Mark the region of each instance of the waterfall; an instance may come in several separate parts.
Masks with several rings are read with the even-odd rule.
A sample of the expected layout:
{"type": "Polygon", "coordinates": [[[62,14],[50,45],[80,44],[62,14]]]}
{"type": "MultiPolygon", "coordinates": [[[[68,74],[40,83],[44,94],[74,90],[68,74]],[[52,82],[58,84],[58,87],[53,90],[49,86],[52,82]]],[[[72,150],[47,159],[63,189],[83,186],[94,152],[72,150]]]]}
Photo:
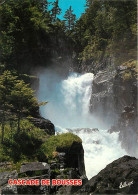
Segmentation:
{"type": "Polygon", "coordinates": [[[46,71],[39,75],[40,81],[40,86],[38,95],[38,99],[42,101],[47,101],[49,102],[46,106],[41,108],[41,115],[46,118],[50,119],[56,127],[56,131],[61,133],[70,131],[80,136],[83,142],[85,164],[87,177],[90,178],[95,175],[101,170],[108,164],[114,160],[126,154],[126,152],[121,148],[121,144],[118,140],[118,132],[111,133],[113,134],[108,133],[108,129],[111,125],[109,120],[109,124],[106,124],[99,117],[89,114],[89,104],[92,91],[92,83],[94,74],[90,73],[80,74],[76,73],[72,73],[66,78],[59,76],[52,72],[46,71]],[[92,129],[97,128],[99,129],[92,129]]]}

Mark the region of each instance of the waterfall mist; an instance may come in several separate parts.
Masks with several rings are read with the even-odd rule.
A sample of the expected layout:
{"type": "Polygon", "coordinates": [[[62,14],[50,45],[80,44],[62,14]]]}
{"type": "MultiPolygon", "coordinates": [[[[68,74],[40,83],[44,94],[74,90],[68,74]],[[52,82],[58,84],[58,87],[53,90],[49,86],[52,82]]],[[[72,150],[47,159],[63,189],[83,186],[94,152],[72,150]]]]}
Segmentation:
{"type": "Polygon", "coordinates": [[[89,114],[89,106],[92,89],[93,74],[91,73],[80,74],[76,73],[71,73],[67,76],[58,73],[58,74],[54,71],[46,69],[39,74],[40,84],[38,94],[38,99],[41,101],[48,101],[48,104],[40,110],[42,116],[52,121],[56,127],[56,131],[61,133],[66,132],[70,129],[76,134],[81,137],[82,141],[83,141],[85,165],[86,169],[86,173],[89,179],[96,174],[108,164],[114,160],[122,156],[127,153],[121,148],[121,144],[118,140],[118,132],[111,133],[113,134],[108,133],[108,129],[111,125],[111,122],[106,123],[100,118],[97,116],[89,114]],[[98,131],[93,131],[92,128],[98,128],[98,131]],[[85,130],[89,128],[89,132],[85,131],[85,130]],[[78,128],[81,128],[81,130],[77,131],[78,128]]]}
{"type": "Polygon", "coordinates": [[[40,85],[38,93],[38,99],[41,101],[48,101],[48,103],[45,107],[41,107],[41,115],[51,120],[56,126],[60,126],[66,128],[79,128],[77,127],[84,128],[89,128],[87,127],[94,128],[103,128],[105,129],[110,127],[111,126],[111,122],[106,123],[100,118],[94,115],[95,114],[91,115],[89,111],[89,104],[92,91],[92,84],[93,76],[95,76],[91,73],[87,73],[82,75],[77,73],[72,73],[68,76],[63,75],[58,73],[58,74],[54,71],[47,69],[46,70],[42,72],[39,76],[40,81],[40,85]]]}

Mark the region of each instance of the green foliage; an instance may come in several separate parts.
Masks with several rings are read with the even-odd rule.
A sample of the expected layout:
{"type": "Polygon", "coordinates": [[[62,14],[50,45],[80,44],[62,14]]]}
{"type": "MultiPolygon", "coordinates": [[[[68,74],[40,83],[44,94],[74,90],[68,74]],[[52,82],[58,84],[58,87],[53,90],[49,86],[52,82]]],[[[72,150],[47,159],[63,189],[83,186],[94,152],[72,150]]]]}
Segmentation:
{"type": "MultiPolygon", "coordinates": [[[[12,161],[16,163],[22,161],[29,161],[38,160],[37,158],[38,154],[38,150],[45,138],[46,140],[47,138],[47,134],[42,130],[38,128],[37,128],[27,120],[22,120],[21,123],[21,128],[19,133],[17,135],[16,126],[17,126],[15,122],[13,125],[12,131],[11,131],[9,123],[6,124],[5,129],[5,138],[4,143],[0,145],[0,161],[12,161]]],[[[0,135],[1,137],[1,133],[0,135]]]]}
{"type": "Polygon", "coordinates": [[[76,16],[77,15],[73,14],[73,11],[71,5],[67,11],[66,11],[64,16],[67,30],[72,30],[73,29],[75,25],[76,16]]]}
{"type": "Polygon", "coordinates": [[[43,102],[39,103],[39,106],[44,106],[49,102],[45,101],[47,102],[43,102]]]}
{"type": "Polygon", "coordinates": [[[2,130],[1,143],[2,143],[4,139],[4,131],[5,123],[8,119],[9,121],[9,113],[12,107],[11,103],[10,102],[11,92],[17,77],[13,75],[12,75],[10,71],[4,71],[4,72],[0,77],[0,108],[1,108],[0,110],[1,114],[0,112],[0,117],[1,121],[0,122],[2,125],[1,132],[2,130]]]}
{"type": "Polygon", "coordinates": [[[69,148],[72,144],[73,142],[77,142],[81,143],[82,141],[79,137],[71,133],[67,133],[63,134],[54,136],[51,136],[41,147],[42,150],[45,154],[46,155],[48,156],[46,157],[53,158],[54,154],[53,156],[53,152],[55,152],[57,147],[64,149],[65,148],[69,148]]]}
{"type": "Polygon", "coordinates": [[[123,80],[126,81],[133,79],[132,78],[132,76],[131,71],[125,71],[125,73],[123,75],[123,80]]]}
{"type": "Polygon", "coordinates": [[[61,14],[61,9],[59,7],[59,1],[57,0],[52,3],[53,7],[51,10],[51,15],[53,23],[54,22],[56,22],[57,18],[58,17],[56,16],[61,14]]]}
{"type": "Polygon", "coordinates": [[[37,100],[34,96],[33,94],[33,90],[27,85],[29,84],[25,84],[25,82],[21,80],[16,80],[13,90],[11,92],[11,104],[13,105],[13,109],[11,111],[17,115],[18,121],[18,132],[20,129],[20,120],[23,115],[27,115],[31,114],[30,111],[31,110],[34,108],[37,108],[38,104],[37,100]]]}
{"type": "Polygon", "coordinates": [[[87,0],[86,5],[86,12],[80,18],[77,22],[75,28],[73,37],[75,45],[75,50],[79,53],[78,58],[84,61],[88,60],[92,60],[97,61],[101,60],[104,55],[110,55],[114,54],[116,60],[116,64],[120,64],[125,61],[131,59],[136,59],[136,39],[137,39],[136,35],[137,13],[137,9],[136,0],[132,1],[122,0],[123,1],[116,0],[118,1],[107,1],[87,0]]]}
{"type": "MultiPolygon", "coordinates": [[[[15,73],[11,73],[11,72],[7,70],[8,71],[4,71],[2,75],[0,75],[0,107],[1,105],[0,115],[2,127],[2,138],[1,142],[3,142],[4,136],[4,129],[5,123],[6,121],[17,120],[18,122],[18,131],[20,131],[20,121],[22,117],[31,115],[32,111],[34,111],[38,109],[39,105],[37,100],[38,99],[34,97],[34,92],[29,86],[29,84],[26,84],[23,80],[19,80],[15,73]]],[[[39,104],[41,105],[41,106],[46,104],[48,102],[43,102],[39,104]]]]}
{"type": "Polygon", "coordinates": [[[137,72],[138,74],[137,65],[137,61],[135,60],[130,60],[128,61],[127,61],[121,65],[124,66],[126,69],[122,75],[122,79],[125,81],[129,81],[135,78],[136,80],[137,78],[137,72]]]}
{"type": "MultiPolygon", "coordinates": [[[[82,141],[79,137],[71,133],[68,133],[49,137],[44,130],[37,128],[27,120],[25,119],[26,120],[21,120],[21,128],[19,133],[17,135],[16,128],[16,124],[14,121],[13,126],[12,131],[11,131],[9,123],[6,123],[5,128],[5,139],[3,144],[0,144],[0,160],[1,162],[6,161],[11,162],[11,164],[10,168],[6,169],[7,171],[15,170],[19,171],[21,166],[22,162],[29,162],[38,161],[45,162],[47,161],[47,157],[49,157],[49,160],[53,158],[53,154],[56,150],[57,147],[66,148],[66,149],[70,147],[74,141],[75,142],[81,143],[82,141]]],[[[41,172],[36,172],[34,173],[29,173],[32,174],[36,175],[40,175],[43,173],[41,172]]],[[[59,174],[59,170],[52,170],[55,172],[59,174]]],[[[5,169],[1,170],[0,168],[0,172],[5,170],[5,169]]],[[[28,173],[27,175],[32,176],[33,176],[28,173]]],[[[20,175],[21,178],[24,175],[20,175]]],[[[68,170],[65,171],[68,172],[68,170]]]]}
{"type": "Polygon", "coordinates": [[[71,168],[67,168],[63,170],[63,172],[65,175],[69,174],[69,171],[71,171],[71,168]]]}
{"type": "MultiPolygon", "coordinates": [[[[49,3],[45,0],[40,0],[42,1],[36,0],[37,1],[27,0],[22,1],[18,0],[7,0],[2,4],[0,6],[0,21],[1,25],[0,34],[1,32],[0,41],[0,59],[2,63],[6,63],[7,68],[14,68],[20,72],[24,72],[24,69],[30,72],[30,64],[34,66],[47,61],[43,58],[48,58],[50,52],[46,49],[50,46],[51,42],[50,38],[53,34],[52,16],[51,16],[49,10],[48,12],[48,7],[49,3]]],[[[56,5],[54,6],[55,12],[52,14],[59,14],[59,9],[56,5]]]]}

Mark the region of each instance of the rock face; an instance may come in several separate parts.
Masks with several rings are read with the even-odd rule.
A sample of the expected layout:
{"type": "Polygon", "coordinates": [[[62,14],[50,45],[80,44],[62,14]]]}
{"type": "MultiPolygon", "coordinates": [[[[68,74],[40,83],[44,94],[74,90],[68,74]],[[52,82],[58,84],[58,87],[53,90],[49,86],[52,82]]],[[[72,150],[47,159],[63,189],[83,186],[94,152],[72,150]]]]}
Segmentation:
{"type": "Polygon", "coordinates": [[[7,171],[5,172],[1,172],[0,175],[0,194],[3,194],[1,193],[6,194],[16,194],[17,192],[17,187],[15,186],[9,186],[8,184],[8,180],[11,179],[17,179],[18,177],[17,171],[7,172],[7,171]]]}
{"type": "Polygon", "coordinates": [[[125,148],[128,153],[134,156],[138,157],[138,152],[137,148],[138,142],[138,128],[137,130],[138,125],[138,121],[137,114],[136,115],[134,107],[128,106],[126,107],[124,107],[124,109],[119,118],[118,124],[116,125],[116,129],[118,129],[120,131],[119,136],[119,138],[122,144],[122,147],[125,148]]]}
{"type": "MultiPolygon", "coordinates": [[[[65,170],[67,169],[68,170],[69,168],[69,171],[67,171],[67,175],[69,179],[82,179],[82,184],[84,185],[88,180],[86,176],[84,160],[84,151],[81,143],[73,142],[72,146],[69,148],[64,148],[64,150],[60,148],[57,148],[57,151],[59,151],[59,160],[61,168],[65,170]]],[[[83,186],[65,186],[60,188],[57,193],[58,195],[63,194],[76,194],[76,192],[83,186]]]]}
{"type": "Polygon", "coordinates": [[[30,121],[37,127],[41,129],[45,130],[46,133],[50,135],[55,135],[55,128],[51,121],[48,120],[40,116],[36,117],[38,118],[31,118],[30,121]]]}
{"type": "Polygon", "coordinates": [[[108,123],[110,122],[113,124],[114,122],[114,128],[110,129],[110,132],[119,131],[119,138],[122,143],[123,148],[125,148],[128,153],[129,154],[137,157],[138,155],[137,151],[136,150],[136,146],[138,142],[138,133],[137,128],[138,124],[137,111],[137,90],[136,79],[135,74],[133,68],[132,68],[125,66],[119,66],[113,71],[109,71],[106,66],[106,70],[99,71],[95,76],[93,82],[91,99],[90,100],[90,112],[96,115],[96,117],[100,117],[103,120],[108,123]]]}
{"type": "Polygon", "coordinates": [[[115,106],[114,97],[113,84],[113,80],[114,82],[116,72],[115,71],[109,74],[109,72],[107,71],[100,71],[95,75],[92,86],[92,93],[90,103],[90,112],[97,114],[102,117],[105,117],[105,111],[106,113],[106,117],[113,116],[115,113],[115,106]]]}
{"type": "Polygon", "coordinates": [[[79,174],[85,178],[86,178],[86,175],[84,161],[84,151],[81,143],[75,142],[74,141],[70,148],[57,148],[56,151],[61,153],[60,158],[64,158],[65,169],[66,168],[73,168],[78,170],[79,174]]]}
{"type": "Polygon", "coordinates": [[[124,68],[118,67],[118,69],[113,71],[105,70],[99,71],[95,76],[93,81],[92,92],[90,103],[90,111],[93,112],[98,113],[104,116],[106,111],[106,115],[111,115],[120,113],[123,111],[124,107],[132,105],[132,103],[136,110],[136,106],[137,90],[136,82],[136,78],[131,77],[127,79],[124,78],[126,72],[125,72],[124,68]]]}
{"type": "Polygon", "coordinates": [[[86,194],[84,195],[91,194],[121,194],[137,194],[138,192],[138,159],[137,159],[133,157],[125,156],[117,160],[106,166],[106,168],[102,170],[99,174],[95,176],[87,182],[77,194],[86,194]]]}
{"type": "MultiPolygon", "coordinates": [[[[18,174],[16,170],[12,172],[6,172],[0,173],[0,187],[1,193],[20,194],[62,194],[67,193],[65,194],[70,194],[74,193],[79,190],[82,186],[64,186],[66,187],[58,186],[41,186],[43,185],[35,186],[9,186],[8,183],[9,178],[14,178],[19,179],[17,178],[28,179],[51,179],[49,180],[56,179],[82,179],[82,183],[84,184],[88,181],[86,175],[85,171],[84,158],[84,151],[81,143],[76,142],[72,142],[74,143],[69,147],[65,148],[57,148],[55,154],[55,160],[51,161],[49,164],[45,162],[35,162],[23,163],[18,174]]],[[[1,167],[6,166],[6,167],[10,165],[10,164],[6,162],[4,163],[0,163],[1,167]]]]}
{"type": "MultiPolygon", "coordinates": [[[[111,65],[115,65],[114,64],[114,57],[112,56],[105,57],[103,54],[97,63],[93,58],[92,60],[92,58],[88,60],[84,61],[80,64],[78,63],[74,63],[75,65],[76,66],[72,69],[76,72],[86,73],[87,72],[91,72],[95,74],[101,70],[108,69],[106,68],[111,67],[111,65]]],[[[114,69],[114,67],[112,66],[112,69],[114,69]]]]}
{"type": "Polygon", "coordinates": [[[41,170],[41,171],[45,170],[49,171],[50,169],[50,167],[47,163],[43,162],[34,162],[30,163],[26,163],[22,165],[20,169],[20,173],[24,173],[30,171],[36,171],[41,170]]]}

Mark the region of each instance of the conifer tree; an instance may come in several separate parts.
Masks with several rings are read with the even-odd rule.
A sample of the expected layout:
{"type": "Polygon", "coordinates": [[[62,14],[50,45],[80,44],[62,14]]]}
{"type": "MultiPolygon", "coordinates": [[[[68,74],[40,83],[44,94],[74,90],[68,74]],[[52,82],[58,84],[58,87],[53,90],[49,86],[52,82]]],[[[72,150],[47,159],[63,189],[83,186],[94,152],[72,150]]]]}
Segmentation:
{"type": "Polygon", "coordinates": [[[76,17],[75,13],[74,15],[73,12],[71,5],[67,11],[66,11],[64,16],[67,29],[68,30],[70,30],[74,28],[76,17]]]}
{"type": "Polygon", "coordinates": [[[57,0],[55,1],[54,1],[53,5],[52,3],[53,7],[51,11],[52,14],[51,14],[53,22],[56,22],[57,16],[58,15],[62,14],[61,13],[61,10],[59,6],[59,1],[57,0]]]}
{"type": "Polygon", "coordinates": [[[30,113],[30,111],[33,107],[36,108],[38,107],[38,103],[36,98],[35,98],[33,94],[34,92],[29,86],[28,84],[24,84],[26,83],[22,80],[17,80],[12,91],[11,92],[11,99],[10,101],[13,106],[11,111],[16,114],[17,118],[18,125],[17,130],[17,132],[20,132],[20,122],[22,117],[24,116],[28,116],[30,113]]]}
{"type": "Polygon", "coordinates": [[[11,72],[7,70],[8,71],[4,71],[4,72],[0,77],[0,114],[1,130],[1,143],[3,143],[4,139],[4,132],[5,124],[8,119],[10,111],[10,110],[12,107],[12,105],[10,103],[10,98],[11,92],[14,86],[14,84],[16,80],[17,77],[11,74],[11,72]]]}
{"type": "Polygon", "coordinates": [[[41,106],[45,105],[48,102],[44,102],[38,103],[37,98],[34,97],[34,92],[29,86],[29,84],[26,84],[23,80],[19,80],[17,76],[9,71],[7,70],[1,75],[0,76],[0,113],[1,133],[1,143],[3,143],[4,137],[4,131],[5,125],[7,121],[11,121],[9,120],[14,117],[14,120],[17,120],[18,124],[17,127],[17,131],[19,134],[20,130],[20,122],[23,117],[27,117],[31,115],[32,110],[36,110],[41,106]]]}

